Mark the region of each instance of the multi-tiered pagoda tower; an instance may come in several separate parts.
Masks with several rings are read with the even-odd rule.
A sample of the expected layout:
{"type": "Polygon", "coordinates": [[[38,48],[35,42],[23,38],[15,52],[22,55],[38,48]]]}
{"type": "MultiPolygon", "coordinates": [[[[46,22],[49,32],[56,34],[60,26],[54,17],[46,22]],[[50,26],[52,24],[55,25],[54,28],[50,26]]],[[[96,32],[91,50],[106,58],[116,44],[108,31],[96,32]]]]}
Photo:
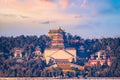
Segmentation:
{"type": "Polygon", "coordinates": [[[47,65],[48,64],[50,59],[54,59],[56,61],[61,60],[59,61],[63,60],[62,61],[66,60],[70,62],[72,62],[72,60],[75,60],[76,62],[76,50],[73,48],[65,48],[64,45],[64,39],[65,31],[60,28],[58,29],[53,29],[48,32],[48,36],[52,39],[51,43],[51,47],[45,50],[44,54],[46,61],[47,65]]]}
{"type": "Polygon", "coordinates": [[[64,41],[63,37],[65,33],[64,30],[63,31],[60,27],[58,30],[50,30],[48,34],[48,35],[52,40],[51,44],[51,48],[64,48],[64,41]]]}
{"type": "Polygon", "coordinates": [[[60,28],[55,30],[54,29],[49,31],[48,36],[52,39],[51,43],[51,47],[47,49],[45,49],[44,56],[47,64],[51,65],[50,66],[45,68],[46,70],[48,70],[46,69],[51,70],[51,68],[61,68],[64,74],[66,74],[68,72],[72,72],[76,73],[74,72],[76,71],[72,70],[72,67],[77,68],[81,70],[82,70],[85,68],[76,64],[73,63],[76,62],[76,50],[73,48],[65,48],[64,45],[64,37],[65,33],[64,30],[63,30],[60,28]]]}

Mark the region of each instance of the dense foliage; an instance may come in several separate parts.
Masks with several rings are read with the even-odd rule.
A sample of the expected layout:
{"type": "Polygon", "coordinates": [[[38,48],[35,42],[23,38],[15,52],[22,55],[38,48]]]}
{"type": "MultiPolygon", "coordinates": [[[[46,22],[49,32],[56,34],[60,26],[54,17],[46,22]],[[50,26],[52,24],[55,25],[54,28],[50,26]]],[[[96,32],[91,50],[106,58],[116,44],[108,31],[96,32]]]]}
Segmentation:
{"type": "MultiPolygon", "coordinates": [[[[36,47],[39,46],[40,46],[42,54],[44,52],[45,48],[49,48],[51,46],[49,45],[51,40],[48,36],[44,35],[39,36],[41,37],[33,36],[28,36],[20,35],[22,36],[14,37],[0,37],[0,75],[1,77],[6,76],[20,76],[18,77],[27,76],[48,76],[47,71],[43,71],[46,66],[45,60],[43,60],[39,55],[37,59],[34,58],[34,56],[33,52],[34,52],[36,47]],[[14,48],[22,48],[24,55],[23,59],[19,61],[19,60],[14,59],[12,56],[13,56],[14,48]],[[45,74],[44,75],[41,73],[45,72],[45,74]],[[28,54],[26,57],[26,53],[28,54]]],[[[120,38],[111,38],[93,39],[83,39],[79,36],[76,35],[74,36],[68,33],[69,34],[65,34],[64,38],[65,48],[71,47],[76,49],[77,51],[77,60],[76,64],[80,65],[84,65],[88,60],[91,54],[93,54],[100,50],[105,50],[107,55],[111,58],[112,62],[112,64],[111,66],[105,65],[102,66],[98,63],[96,66],[92,67],[85,67],[85,70],[83,71],[78,71],[76,68],[76,75],[82,75],[86,73],[89,76],[101,76],[116,77],[120,76],[120,38]]],[[[60,73],[61,74],[62,74],[61,69],[53,69],[60,73]]],[[[72,76],[72,73],[69,73],[68,71],[68,75],[72,76]]]]}

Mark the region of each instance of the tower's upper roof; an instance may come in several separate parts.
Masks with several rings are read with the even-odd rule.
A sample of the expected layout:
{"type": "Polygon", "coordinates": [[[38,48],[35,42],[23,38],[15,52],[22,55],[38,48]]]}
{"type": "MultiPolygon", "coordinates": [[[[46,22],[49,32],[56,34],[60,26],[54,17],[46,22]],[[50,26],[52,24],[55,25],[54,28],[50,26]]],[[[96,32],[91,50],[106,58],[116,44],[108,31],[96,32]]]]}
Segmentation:
{"type": "Polygon", "coordinates": [[[58,29],[53,29],[48,32],[50,33],[60,33],[64,32],[64,30],[60,28],[58,29]]]}

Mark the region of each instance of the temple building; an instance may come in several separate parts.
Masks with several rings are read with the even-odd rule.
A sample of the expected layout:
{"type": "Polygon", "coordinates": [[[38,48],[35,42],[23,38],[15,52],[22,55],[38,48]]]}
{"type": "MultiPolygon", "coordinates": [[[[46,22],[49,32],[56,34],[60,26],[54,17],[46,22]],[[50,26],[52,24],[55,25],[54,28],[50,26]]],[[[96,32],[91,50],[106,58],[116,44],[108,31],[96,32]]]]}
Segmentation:
{"type": "Polygon", "coordinates": [[[97,65],[99,61],[100,65],[104,65],[106,62],[108,66],[111,66],[111,62],[110,58],[107,57],[105,51],[106,50],[101,50],[97,52],[96,55],[91,55],[91,58],[90,58],[88,63],[92,66],[97,65]]]}
{"type": "Polygon", "coordinates": [[[14,58],[22,58],[22,51],[20,49],[16,49],[18,50],[15,50],[14,54],[14,58]]]}
{"type": "Polygon", "coordinates": [[[45,53],[46,63],[48,64],[50,59],[55,59],[53,60],[60,59],[66,59],[70,62],[72,62],[73,58],[76,62],[76,51],[73,49],[57,49],[53,48],[55,49],[46,49],[44,55],[45,53]]]}
{"type": "Polygon", "coordinates": [[[41,49],[38,45],[33,53],[35,54],[34,59],[37,59],[42,58],[40,59],[45,60],[44,55],[43,53],[42,55],[41,49]]]}
{"type": "Polygon", "coordinates": [[[54,64],[50,66],[45,68],[46,70],[50,70],[54,68],[61,68],[64,74],[68,73],[66,72],[71,72],[75,73],[76,72],[72,69],[70,68],[74,68],[72,67],[77,68],[80,70],[84,70],[84,67],[76,64],[74,64],[68,61],[68,59],[56,59],[54,64]]]}
{"type": "Polygon", "coordinates": [[[48,34],[48,36],[52,39],[51,44],[51,48],[46,49],[44,53],[44,54],[46,61],[47,65],[50,59],[52,59],[56,60],[57,59],[66,59],[70,62],[72,62],[73,58],[76,62],[76,50],[73,48],[64,48],[64,41],[63,37],[65,32],[63,32],[65,31],[60,28],[55,30],[50,30],[48,34]]]}
{"type": "Polygon", "coordinates": [[[63,30],[60,28],[55,30],[50,30],[48,34],[48,36],[52,39],[51,43],[51,47],[46,49],[45,48],[44,54],[45,60],[46,58],[46,63],[48,64],[52,63],[53,64],[48,67],[45,68],[47,69],[54,68],[59,67],[57,68],[62,68],[63,72],[72,71],[74,71],[70,69],[73,67],[83,70],[84,68],[84,67],[77,65],[73,63],[70,62],[73,62],[73,59],[75,63],[76,61],[76,50],[73,48],[65,48],[64,45],[64,34],[65,34],[64,30],[63,30]]]}

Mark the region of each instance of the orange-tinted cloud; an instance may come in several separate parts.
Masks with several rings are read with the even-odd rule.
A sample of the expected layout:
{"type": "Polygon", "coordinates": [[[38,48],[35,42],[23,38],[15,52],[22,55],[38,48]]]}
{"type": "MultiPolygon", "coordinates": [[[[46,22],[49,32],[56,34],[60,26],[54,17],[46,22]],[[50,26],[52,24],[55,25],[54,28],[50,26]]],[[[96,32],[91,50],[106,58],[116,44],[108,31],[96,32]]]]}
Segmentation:
{"type": "Polygon", "coordinates": [[[0,13],[3,15],[0,15],[0,19],[2,19],[2,22],[7,23],[7,22],[12,23],[18,22],[21,23],[30,23],[34,22],[33,25],[37,23],[39,23],[40,26],[40,22],[42,22],[46,21],[46,23],[49,23],[53,25],[58,25],[62,24],[69,25],[80,23],[82,21],[86,20],[86,18],[82,18],[84,17],[77,19],[73,17],[77,14],[67,13],[63,13],[59,11],[59,7],[60,5],[62,9],[66,9],[69,5],[75,6],[75,4],[70,4],[68,0],[59,0],[59,2],[57,3],[52,0],[24,0],[26,1],[22,0],[10,0],[12,1],[5,0],[4,2],[4,0],[0,2],[0,13]],[[52,23],[48,21],[56,21],[56,23],[52,23]],[[13,15],[16,17],[11,17],[13,15]]]}
{"type": "Polygon", "coordinates": [[[62,9],[64,9],[68,7],[69,3],[69,1],[67,0],[59,0],[59,3],[62,9]]]}
{"type": "MultiPolygon", "coordinates": [[[[7,15],[11,14],[12,15],[21,16],[19,15],[26,16],[33,18],[36,18],[37,19],[41,17],[42,18],[43,18],[47,15],[46,14],[50,13],[54,10],[55,13],[56,5],[52,0],[24,0],[26,1],[20,0],[9,0],[11,1],[7,0],[0,0],[0,13],[3,14],[7,15]]],[[[4,19],[4,15],[2,18],[4,19]]],[[[11,16],[7,16],[9,17],[11,16]]],[[[17,20],[19,20],[18,18],[17,20]]]]}

